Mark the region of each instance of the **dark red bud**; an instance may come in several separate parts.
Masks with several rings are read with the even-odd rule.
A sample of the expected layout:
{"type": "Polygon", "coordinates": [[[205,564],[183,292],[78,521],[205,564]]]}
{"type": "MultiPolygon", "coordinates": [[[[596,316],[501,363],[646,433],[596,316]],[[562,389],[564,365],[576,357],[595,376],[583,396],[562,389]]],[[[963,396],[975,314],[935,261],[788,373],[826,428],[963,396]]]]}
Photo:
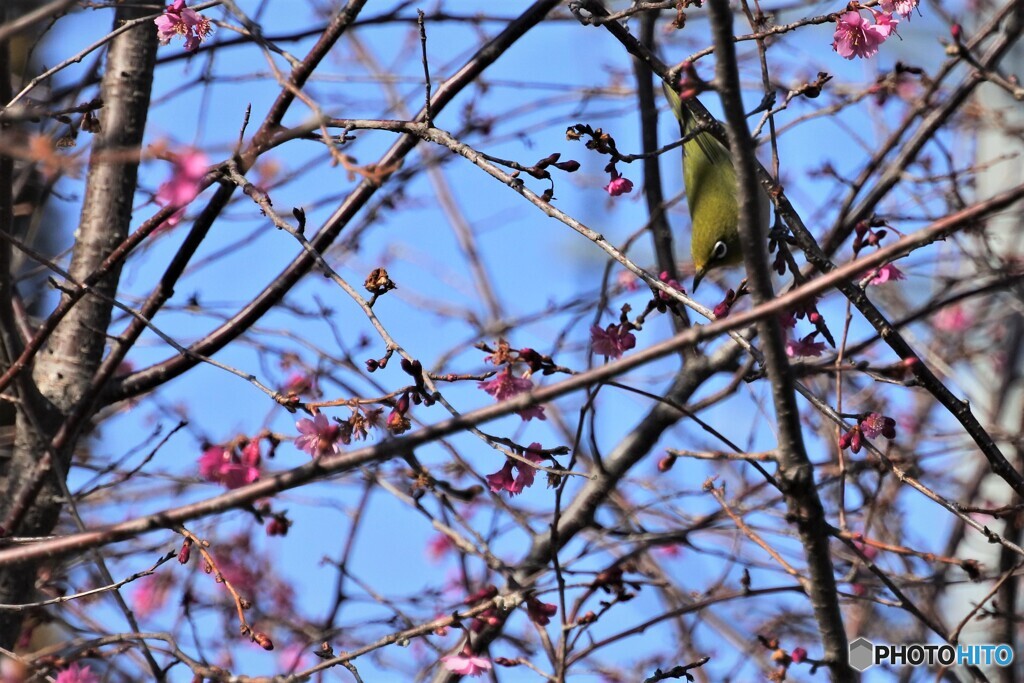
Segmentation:
{"type": "Polygon", "coordinates": [[[422,374],[422,364],[417,360],[413,360],[411,361],[405,358],[401,358],[401,367],[406,373],[415,378],[420,378],[422,374]]]}
{"type": "Polygon", "coordinates": [[[560,153],[552,153],[552,154],[537,162],[536,166],[542,169],[557,162],[560,157],[560,153]]]}
{"type": "Polygon", "coordinates": [[[496,597],[498,594],[498,588],[492,584],[478,590],[469,596],[466,601],[466,604],[473,604],[496,597]]]}
{"type": "Polygon", "coordinates": [[[177,558],[180,564],[187,564],[190,558],[192,542],[190,539],[185,539],[182,545],[177,558]]]}
{"type": "Polygon", "coordinates": [[[266,634],[261,632],[257,632],[252,635],[253,641],[260,645],[265,650],[270,651],[274,649],[274,645],[272,639],[266,634]]]}

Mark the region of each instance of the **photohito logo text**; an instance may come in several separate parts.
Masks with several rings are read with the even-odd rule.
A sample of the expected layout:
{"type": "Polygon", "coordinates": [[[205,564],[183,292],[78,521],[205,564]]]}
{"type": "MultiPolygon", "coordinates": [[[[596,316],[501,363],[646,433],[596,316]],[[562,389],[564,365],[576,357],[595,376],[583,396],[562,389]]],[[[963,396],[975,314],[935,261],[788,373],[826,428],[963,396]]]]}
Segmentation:
{"type": "Polygon", "coordinates": [[[1008,666],[1014,661],[1014,653],[1011,647],[1005,644],[911,644],[877,645],[864,638],[859,638],[850,643],[849,650],[851,667],[862,672],[874,665],[885,664],[896,666],[951,666],[956,665],[979,666],[1008,666]]]}

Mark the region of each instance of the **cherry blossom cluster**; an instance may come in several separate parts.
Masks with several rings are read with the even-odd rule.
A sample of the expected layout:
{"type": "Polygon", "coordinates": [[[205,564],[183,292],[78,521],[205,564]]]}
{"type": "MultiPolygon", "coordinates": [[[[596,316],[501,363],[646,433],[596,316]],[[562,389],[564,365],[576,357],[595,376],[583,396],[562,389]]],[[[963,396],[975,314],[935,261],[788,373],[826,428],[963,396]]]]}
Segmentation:
{"type": "Polygon", "coordinates": [[[847,10],[838,15],[832,48],[845,59],[868,58],[877,54],[879,46],[893,34],[900,20],[895,15],[908,19],[918,4],[918,0],[884,0],[880,5],[881,10],[862,6],[856,2],[851,2],[847,10]],[[870,21],[861,14],[862,8],[869,13],[870,21]]]}
{"type": "MultiPolygon", "coordinates": [[[[861,221],[855,227],[855,234],[852,249],[855,255],[860,253],[865,247],[870,246],[880,248],[882,240],[887,236],[887,230],[883,229],[887,224],[883,221],[876,219],[870,221],[861,221]]],[[[895,265],[890,263],[864,273],[860,279],[865,281],[865,285],[880,285],[905,279],[904,273],[895,265]]]]}
{"type": "MultiPolygon", "coordinates": [[[[486,347],[480,347],[489,352],[486,362],[505,367],[497,372],[492,378],[478,383],[477,387],[500,402],[510,399],[522,393],[531,391],[534,385],[530,377],[537,372],[547,375],[557,372],[557,368],[550,357],[541,354],[531,348],[524,348],[517,351],[513,350],[505,340],[500,340],[496,351],[486,347]],[[520,377],[515,374],[513,366],[518,363],[524,363],[529,367],[520,377]]],[[[545,420],[544,406],[534,405],[516,412],[524,422],[534,419],[545,420]]]]}
{"type": "MultiPolygon", "coordinates": [[[[507,491],[511,497],[517,495],[527,488],[533,485],[536,472],[536,468],[525,462],[508,458],[502,469],[485,477],[491,492],[496,493],[507,491]]],[[[543,460],[541,444],[534,442],[527,448],[522,457],[532,463],[538,463],[543,460]]]]}
{"type": "Polygon", "coordinates": [[[604,330],[597,325],[591,326],[591,343],[593,352],[606,358],[618,359],[627,351],[635,347],[636,341],[635,337],[630,330],[632,326],[627,322],[622,322],[618,324],[609,324],[604,330]]]}
{"type": "Polygon", "coordinates": [[[367,408],[355,405],[349,418],[342,420],[338,418],[329,419],[321,413],[314,414],[313,419],[305,418],[296,421],[296,428],[300,434],[294,441],[296,447],[314,458],[326,455],[341,453],[341,445],[348,445],[353,441],[366,440],[371,429],[378,428],[382,425],[383,408],[367,408]]]}
{"type": "MultiPolygon", "coordinates": [[[[679,281],[671,277],[667,271],[663,271],[659,273],[659,280],[671,288],[683,293],[685,293],[685,290],[679,281]]],[[[657,296],[660,301],[669,302],[674,300],[671,295],[659,290],[657,296]]]]}
{"type": "Polygon", "coordinates": [[[259,480],[261,463],[260,438],[240,437],[225,445],[206,445],[198,462],[200,476],[207,481],[222,484],[225,488],[234,489],[259,480]]]}
{"type": "Polygon", "coordinates": [[[184,46],[185,50],[191,52],[195,51],[212,30],[211,22],[193,9],[187,8],[185,0],[174,0],[154,22],[157,26],[159,42],[163,45],[167,45],[171,39],[180,36],[185,38],[184,46]]]}
{"type": "MultiPolygon", "coordinates": [[[[461,675],[476,676],[481,675],[492,669],[494,663],[506,666],[515,666],[517,662],[504,658],[498,658],[493,661],[473,651],[471,644],[467,642],[459,653],[441,657],[440,662],[445,669],[461,675]]],[[[557,605],[543,602],[534,595],[525,600],[526,611],[531,621],[540,626],[546,626],[557,612],[557,605]]],[[[470,633],[478,633],[488,627],[499,625],[504,620],[494,607],[490,607],[479,614],[473,621],[470,627],[470,633]]],[[[467,597],[464,604],[471,607],[493,599],[499,594],[497,587],[490,583],[467,597]]],[[[447,634],[446,628],[439,636],[447,634]]]]}
{"type": "Polygon", "coordinates": [[[159,206],[172,208],[176,210],[164,223],[161,228],[169,228],[178,224],[184,214],[185,207],[197,196],[201,188],[201,183],[209,169],[209,161],[205,154],[196,149],[186,149],[178,153],[171,153],[166,156],[172,164],[172,173],[170,178],[159,186],[154,199],[159,206]]]}
{"type": "Polygon", "coordinates": [[[799,305],[795,310],[780,315],[780,324],[785,328],[795,328],[798,319],[804,319],[816,326],[816,330],[800,339],[789,338],[786,343],[786,352],[789,357],[818,357],[822,355],[825,349],[825,343],[817,340],[817,335],[826,330],[824,318],[818,310],[815,300],[812,300],[799,305]]]}
{"type": "Polygon", "coordinates": [[[860,417],[857,425],[839,437],[839,447],[844,450],[848,448],[854,453],[858,453],[863,445],[863,437],[874,438],[882,436],[889,440],[896,438],[896,423],[894,419],[876,412],[872,412],[860,417]]]}
{"type": "Polygon", "coordinates": [[[816,336],[820,333],[816,330],[799,339],[788,339],[785,346],[787,356],[792,357],[818,357],[822,355],[825,349],[825,343],[816,340],[816,336]]]}
{"type": "Polygon", "coordinates": [[[633,182],[619,173],[616,166],[617,161],[622,158],[617,150],[615,141],[613,137],[599,128],[595,129],[587,124],[579,123],[567,129],[566,138],[571,141],[578,141],[586,138],[585,146],[601,154],[605,154],[611,157],[604,170],[610,177],[609,183],[603,188],[610,196],[615,197],[630,193],[633,189],[633,182]]]}

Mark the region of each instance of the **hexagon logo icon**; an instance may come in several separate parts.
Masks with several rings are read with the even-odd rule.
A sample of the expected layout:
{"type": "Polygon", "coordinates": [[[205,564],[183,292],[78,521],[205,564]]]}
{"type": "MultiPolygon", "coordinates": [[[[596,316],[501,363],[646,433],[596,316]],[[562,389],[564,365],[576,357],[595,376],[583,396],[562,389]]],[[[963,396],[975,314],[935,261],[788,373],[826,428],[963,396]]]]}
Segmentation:
{"type": "Polygon", "coordinates": [[[873,655],[874,647],[873,643],[865,638],[860,637],[849,644],[849,656],[850,666],[859,672],[862,672],[874,665],[874,657],[873,655]]]}

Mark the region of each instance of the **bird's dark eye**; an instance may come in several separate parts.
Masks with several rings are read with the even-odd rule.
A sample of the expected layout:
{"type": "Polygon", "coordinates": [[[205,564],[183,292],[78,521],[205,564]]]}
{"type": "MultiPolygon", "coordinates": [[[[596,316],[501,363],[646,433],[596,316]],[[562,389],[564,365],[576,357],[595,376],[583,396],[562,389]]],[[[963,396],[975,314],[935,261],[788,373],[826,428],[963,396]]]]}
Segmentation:
{"type": "Polygon", "coordinates": [[[718,241],[714,246],[712,255],[715,260],[720,260],[724,259],[727,255],[728,251],[728,247],[724,241],[718,241]]]}

